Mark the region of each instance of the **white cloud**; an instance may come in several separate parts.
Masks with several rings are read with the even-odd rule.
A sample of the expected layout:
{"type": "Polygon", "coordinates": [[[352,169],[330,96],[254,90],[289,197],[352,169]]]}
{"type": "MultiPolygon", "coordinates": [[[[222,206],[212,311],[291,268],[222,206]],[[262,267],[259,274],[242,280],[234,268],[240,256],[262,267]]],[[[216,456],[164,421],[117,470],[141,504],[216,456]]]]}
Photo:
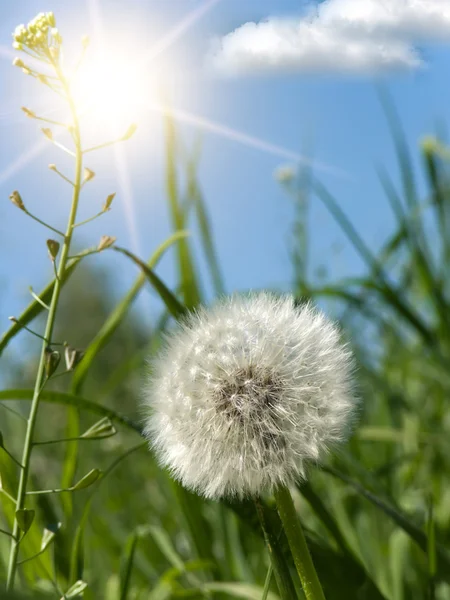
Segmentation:
{"type": "Polygon", "coordinates": [[[221,70],[234,73],[245,72],[289,71],[364,74],[416,68],[424,65],[416,44],[439,41],[450,42],[450,0],[327,0],[300,19],[279,19],[273,18],[257,23],[249,22],[223,37],[218,44],[212,58],[215,66],[221,70]]]}

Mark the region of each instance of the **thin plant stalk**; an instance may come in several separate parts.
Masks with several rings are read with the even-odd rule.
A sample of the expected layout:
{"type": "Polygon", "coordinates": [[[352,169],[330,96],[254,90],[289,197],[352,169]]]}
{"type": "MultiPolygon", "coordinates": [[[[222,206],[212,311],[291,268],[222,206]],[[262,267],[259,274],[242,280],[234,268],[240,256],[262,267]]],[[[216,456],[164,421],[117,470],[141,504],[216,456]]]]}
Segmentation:
{"type": "MultiPolygon", "coordinates": [[[[41,393],[46,381],[46,349],[51,343],[57,309],[71,244],[82,181],[82,152],[79,123],[76,108],[70,92],[69,85],[57,61],[50,58],[58,77],[61,82],[69,104],[73,120],[72,134],[75,145],[75,176],[71,207],[65,235],[58,266],[57,275],[49,308],[40,358],[34,389],[33,397],[29,415],[21,463],[22,467],[20,473],[16,504],[16,511],[24,509],[28,481],[33,438],[41,393]]],[[[14,522],[7,578],[7,590],[13,589],[18,563],[18,557],[20,545],[20,528],[16,517],[14,522]]]]}
{"type": "Polygon", "coordinates": [[[294,587],[289,570],[289,567],[282,554],[277,536],[266,517],[265,511],[260,499],[256,497],[255,502],[255,506],[258,517],[264,536],[275,578],[281,599],[284,600],[296,600],[297,596],[294,587]]]}
{"type": "Polygon", "coordinates": [[[279,514],[286,534],[297,571],[307,600],[326,600],[310,554],[297,512],[293,503],[292,497],[288,488],[284,486],[279,486],[275,492],[275,498],[279,514]]]}

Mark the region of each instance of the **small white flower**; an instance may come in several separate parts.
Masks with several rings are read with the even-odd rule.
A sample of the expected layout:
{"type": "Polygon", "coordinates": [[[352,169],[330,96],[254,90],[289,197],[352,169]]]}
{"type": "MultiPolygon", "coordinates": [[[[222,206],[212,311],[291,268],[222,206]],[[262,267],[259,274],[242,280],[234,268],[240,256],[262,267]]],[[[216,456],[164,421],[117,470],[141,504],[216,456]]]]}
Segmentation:
{"type": "Polygon", "coordinates": [[[329,447],[345,438],[357,403],[352,394],[353,361],[349,350],[340,342],[338,328],[310,304],[298,307],[291,296],[278,298],[268,292],[247,296],[236,296],[220,301],[211,310],[201,309],[189,317],[167,338],[164,351],[152,364],[152,372],[145,397],[145,405],[150,409],[146,424],[146,433],[160,461],[187,487],[211,498],[254,495],[303,478],[306,463],[319,461],[329,447]]]}
{"type": "Polygon", "coordinates": [[[293,181],[296,176],[297,172],[295,166],[291,165],[284,165],[277,168],[274,173],[275,178],[281,183],[289,184],[293,181]]]}

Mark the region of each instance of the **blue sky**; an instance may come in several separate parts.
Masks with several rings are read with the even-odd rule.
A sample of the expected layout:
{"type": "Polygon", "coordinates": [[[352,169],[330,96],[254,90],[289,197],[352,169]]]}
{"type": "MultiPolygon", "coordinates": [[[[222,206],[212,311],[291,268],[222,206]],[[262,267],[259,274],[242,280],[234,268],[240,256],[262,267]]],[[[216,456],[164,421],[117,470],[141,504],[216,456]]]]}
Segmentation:
{"type": "MultiPolygon", "coordinates": [[[[20,313],[28,301],[27,286],[38,289],[51,275],[45,244],[47,233],[7,201],[11,191],[17,188],[31,211],[64,228],[71,192],[46,166],[53,162],[70,174],[71,162],[49,143],[19,170],[17,160],[43,139],[38,127],[20,112],[21,104],[33,109],[48,109],[38,83],[11,66],[11,31],[41,11],[54,11],[67,48],[77,48],[82,34],[89,33],[94,45],[99,29],[115,42],[117,52],[140,65],[143,54],[157,47],[160,52],[141,69],[149,80],[156,69],[173,106],[181,112],[215,123],[215,131],[180,121],[180,133],[188,148],[201,135],[202,149],[199,175],[214,230],[214,238],[228,291],[275,286],[287,290],[293,275],[286,243],[293,217],[292,203],[274,177],[274,170],[312,147],[314,160],[337,171],[316,171],[371,247],[379,247],[391,230],[394,222],[376,175],[375,164],[383,164],[398,182],[391,139],[376,92],[380,84],[390,92],[403,122],[410,147],[415,150],[421,137],[434,131],[437,121],[447,122],[450,93],[448,70],[450,47],[442,41],[450,29],[449,9],[442,0],[416,2],[417,11],[433,7],[434,14],[412,14],[409,0],[393,1],[394,11],[385,17],[380,0],[328,0],[319,6],[292,0],[225,0],[209,3],[198,0],[99,0],[74,3],[63,0],[17,0],[0,8],[0,77],[2,82],[0,120],[0,227],[2,300],[0,304],[1,329],[8,327],[7,315],[20,313]],[[223,135],[224,127],[262,141],[261,148],[223,135]],[[178,26],[193,12],[204,12],[184,30],[178,26]]],[[[80,231],[79,245],[90,246],[104,234],[117,236],[120,245],[132,248],[145,258],[170,232],[165,198],[163,129],[159,113],[143,110],[136,117],[139,127],[135,136],[121,147],[126,166],[125,179],[132,208],[127,211],[113,149],[105,150],[85,163],[98,173],[84,193],[80,213],[85,218],[96,212],[109,192],[118,191],[112,211],[80,231]]],[[[358,272],[363,267],[326,210],[314,198],[310,217],[314,265],[325,265],[332,279],[358,272]]],[[[115,253],[105,253],[92,260],[111,269],[119,291],[126,288],[135,276],[134,269],[115,253]]],[[[167,256],[158,271],[165,280],[173,281],[173,260],[167,256]]],[[[155,300],[145,301],[140,308],[150,311],[155,300]]]]}

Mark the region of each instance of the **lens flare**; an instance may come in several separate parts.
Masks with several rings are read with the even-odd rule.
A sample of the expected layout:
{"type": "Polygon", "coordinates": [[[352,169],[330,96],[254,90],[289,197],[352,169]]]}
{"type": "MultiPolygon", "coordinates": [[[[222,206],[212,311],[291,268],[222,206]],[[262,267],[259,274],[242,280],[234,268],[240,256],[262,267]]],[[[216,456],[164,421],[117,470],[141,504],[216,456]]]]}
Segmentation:
{"type": "Polygon", "coordinates": [[[142,106],[152,95],[152,83],[147,70],[140,64],[134,62],[132,58],[127,59],[104,51],[101,56],[90,57],[82,64],[74,77],[72,85],[72,93],[80,115],[91,119],[97,127],[107,127],[109,132],[120,134],[133,122],[137,121],[142,111],[142,106]]]}

